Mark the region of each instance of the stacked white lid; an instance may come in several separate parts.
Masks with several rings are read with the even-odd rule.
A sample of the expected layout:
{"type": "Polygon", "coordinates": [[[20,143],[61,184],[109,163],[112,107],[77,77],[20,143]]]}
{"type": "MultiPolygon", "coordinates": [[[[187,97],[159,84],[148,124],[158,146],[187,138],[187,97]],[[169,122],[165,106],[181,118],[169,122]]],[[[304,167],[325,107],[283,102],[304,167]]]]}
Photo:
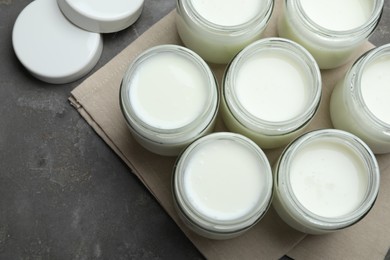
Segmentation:
{"type": "Polygon", "coordinates": [[[110,33],[122,30],[132,25],[140,16],[143,6],[143,0],[113,0],[109,1],[103,0],[35,0],[25,7],[16,20],[14,25],[12,38],[14,50],[19,60],[29,72],[40,80],[55,84],[69,83],[82,77],[92,70],[100,58],[103,47],[103,39],[101,33],[110,33]]]}

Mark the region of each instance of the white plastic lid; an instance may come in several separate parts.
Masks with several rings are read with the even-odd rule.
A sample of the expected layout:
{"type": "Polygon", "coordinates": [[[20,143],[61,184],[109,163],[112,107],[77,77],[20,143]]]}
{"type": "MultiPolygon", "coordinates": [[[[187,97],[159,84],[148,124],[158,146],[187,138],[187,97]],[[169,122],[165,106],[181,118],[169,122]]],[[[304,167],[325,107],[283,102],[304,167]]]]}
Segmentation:
{"type": "Polygon", "coordinates": [[[14,48],[16,55],[20,61],[34,76],[43,81],[56,84],[67,83],[79,79],[90,71],[95,66],[101,55],[103,46],[102,35],[86,31],[74,25],[63,16],[55,0],[35,0],[28,5],[19,15],[14,25],[12,39],[14,48]]]}
{"type": "Polygon", "coordinates": [[[78,26],[89,31],[103,33],[109,33],[119,31],[128,27],[134,23],[138,19],[142,12],[144,0],[57,0],[59,6],[65,16],[71,21],[78,26]]]}

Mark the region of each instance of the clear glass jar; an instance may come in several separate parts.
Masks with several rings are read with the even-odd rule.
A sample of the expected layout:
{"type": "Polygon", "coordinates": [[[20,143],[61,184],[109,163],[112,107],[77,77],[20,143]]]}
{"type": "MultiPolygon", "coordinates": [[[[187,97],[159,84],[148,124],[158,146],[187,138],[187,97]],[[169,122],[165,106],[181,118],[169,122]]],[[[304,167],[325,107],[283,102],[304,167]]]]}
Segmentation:
{"type": "Polygon", "coordinates": [[[348,131],[358,136],[370,146],[374,153],[378,154],[389,153],[390,149],[390,78],[389,74],[390,68],[390,43],[367,52],[360,57],[353,65],[346,74],[344,78],[338,82],[331,96],[330,109],[331,120],[335,128],[348,131]]]}
{"type": "Polygon", "coordinates": [[[349,227],[360,221],[372,208],[378,195],[380,180],[379,168],[375,157],[367,145],[357,137],[345,131],[332,129],[324,129],[307,133],[293,141],[284,151],[274,167],[274,193],[273,206],[281,218],[292,227],[302,232],[312,234],[324,234],[349,227]]]}
{"type": "Polygon", "coordinates": [[[221,114],[227,127],[230,131],[242,134],[252,139],[263,149],[280,147],[288,143],[302,133],[316,113],[320,103],[322,87],[320,70],[312,56],[301,46],[289,40],[281,38],[266,38],[253,43],[240,52],[232,61],[225,72],[222,84],[222,91],[221,114]]]}
{"type": "Polygon", "coordinates": [[[123,78],[120,91],[120,105],[125,119],[134,138],[144,147],[154,153],[171,156],[177,155],[190,143],[196,139],[212,131],[219,105],[218,87],[214,75],[206,63],[194,52],[184,47],[176,45],[161,45],[147,50],[137,57],[130,65],[123,78]]]}
{"type": "Polygon", "coordinates": [[[322,3],[314,2],[318,7],[317,14],[310,9],[310,6],[304,7],[303,4],[308,5],[314,1],[292,0],[284,0],[281,14],[278,23],[278,32],[280,36],[293,40],[305,47],[314,57],[318,63],[321,69],[326,69],[335,68],[345,64],[357,55],[359,48],[364,44],[375,29],[379,22],[382,15],[384,0],[375,0],[355,1],[357,7],[363,10],[354,10],[349,2],[339,1],[324,1],[322,3]],[[365,22],[354,25],[347,24],[339,28],[340,21],[348,21],[349,16],[360,13],[360,11],[366,11],[371,10],[370,16],[365,18],[365,22]],[[343,3],[344,9],[336,10],[335,5],[341,6],[343,3]],[[337,26],[330,24],[322,21],[334,22],[337,26]],[[339,20],[335,20],[336,16],[339,20]],[[311,11],[309,13],[305,10],[311,11]]]}
{"type": "Polygon", "coordinates": [[[172,179],[172,191],[176,209],[183,222],[192,230],[202,236],[213,239],[229,239],[240,235],[254,226],[266,213],[271,203],[272,197],[272,171],[266,156],[260,148],[251,140],[241,135],[228,132],[218,132],[200,138],[185,149],[176,162],[172,179]]]}
{"type": "Polygon", "coordinates": [[[223,1],[219,0],[207,1],[185,0],[177,0],[177,12],[176,23],[179,35],[185,45],[199,54],[202,58],[211,63],[226,64],[242,49],[250,43],[260,38],[268,23],[272,13],[274,4],[274,0],[267,0],[259,1],[255,0],[243,2],[237,1],[223,1]]]}

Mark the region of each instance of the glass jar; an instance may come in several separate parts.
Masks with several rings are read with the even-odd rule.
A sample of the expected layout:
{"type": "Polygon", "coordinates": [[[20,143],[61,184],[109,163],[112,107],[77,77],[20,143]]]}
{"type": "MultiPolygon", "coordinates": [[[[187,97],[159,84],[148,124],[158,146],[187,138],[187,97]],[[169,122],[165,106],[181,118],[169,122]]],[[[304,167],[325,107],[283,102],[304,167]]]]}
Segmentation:
{"type": "Polygon", "coordinates": [[[219,105],[218,87],[214,75],[206,63],[194,52],[184,47],[176,45],[161,45],[147,50],[137,57],[130,65],[123,78],[120,91],[120,105],[125,119],[135,139],[144,147],[152,152],[162,155],[174,156],[179,154],[183,148],[196,139],[212,131],[219,105]]]}
{"type": "Polygon", "coordinates": [[[284,151],[274,167],[274,193],[273,206],[281,218],[292,227],[302,232],[312,234],[324,234],[349,227],[360,221],[372,208],[378,195],[380,180],[379,168],[375,157],[367,145],[357,137],[345,131],[332,129],[324,129],[307,133],[293,141],[284,151]]]}
{"type": "Polygon", "coordinates": [[[335,128],[348,131],[358,136],[370,146],[374,153],[381,154],[390,152],[390,94],[390,43],[367,52],[358,59],[349,70],[344,78],[338,82],[331,96],[330,109],[331,120],[335,128]]]}
{"type": "Polygon", "coordinates": [[[242,134],[252,139],[263,149],[280,147],[288,143],[302,133],[316,113],[320,103],[322,86],[320,70],[312,56],[301,46],[289,40],[280,38],[266,38],[251,44],[239,53],[232,61],[225,72],[222,85],[222,91],[221,114],[227,127],[230,131],[242,134]]]}
{"type": "Polygon", "coordinates": [[[271,203],[272,195],[272,171],[266,156],[260,148],[251,140],[241,135],[228,132],[218,132],[200,138],[185,149],[176,162],[172,179],[173,196],[176,209],[183,222],[192,230],[202,236],[213,239],[229,239],[240,235],[255,225],[266,213],[271,203]]]}
{"type": "Polygon", "coordinates": [[[207,1],[185,0],[177,0],[177,12],[176,23],[179,35],[185,45],[196,52],[205,60],[212,63],[226,64],[242,49],[251,42],[260,39],[262,33],[267,26],[273,10],[274,0],[264,0],[260,1],[256,0],[247,1],[244,3],[240,1],[231,1],[217,0],[207,1]]]}
{"type": "Polygon", "coordinates": [[[379,22],[382,14],[384,1],[380,0],[349,1],[325,0],[321,2],[308,0],[284,0],[281,14],[278,21],[278,32],[280,36],[293,40],[305,47],[314,57],[318,63],[321,69],[326,69],[335,68],[345,64],[357,55],[357,51],[364,44],[375,29],[379,22]]]}

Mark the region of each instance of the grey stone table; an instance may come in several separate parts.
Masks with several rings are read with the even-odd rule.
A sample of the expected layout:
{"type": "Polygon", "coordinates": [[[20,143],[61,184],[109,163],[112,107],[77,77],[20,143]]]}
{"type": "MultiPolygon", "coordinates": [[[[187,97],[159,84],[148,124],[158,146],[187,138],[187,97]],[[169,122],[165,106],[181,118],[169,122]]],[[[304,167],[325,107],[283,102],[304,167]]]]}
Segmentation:
{"type": "MultiPolygon", "coordinates": [[[[50,85],[35,79],[19,63],[13,51],[11,41],[12,28],[18,14],[31,0],[0,0],[0,200],[0,259],[134,259],[199,259],[203,257],[180,230],[152,196],[114,153],[95,133],[70,105],[67,100],[71,90],[83,80],[63,85],[50,85]]],[[[104,48],[102,56],[94,71],[101,67],[153,24],[175,7],[175,0],[146,0],[144,11],[135,25],[121,32],[104,35],[104,48]]],[[[379,27],[371,39],[374,44],[381,45],[390,41],[390,2],[386,1],[385,13],[379,27]]]]}

